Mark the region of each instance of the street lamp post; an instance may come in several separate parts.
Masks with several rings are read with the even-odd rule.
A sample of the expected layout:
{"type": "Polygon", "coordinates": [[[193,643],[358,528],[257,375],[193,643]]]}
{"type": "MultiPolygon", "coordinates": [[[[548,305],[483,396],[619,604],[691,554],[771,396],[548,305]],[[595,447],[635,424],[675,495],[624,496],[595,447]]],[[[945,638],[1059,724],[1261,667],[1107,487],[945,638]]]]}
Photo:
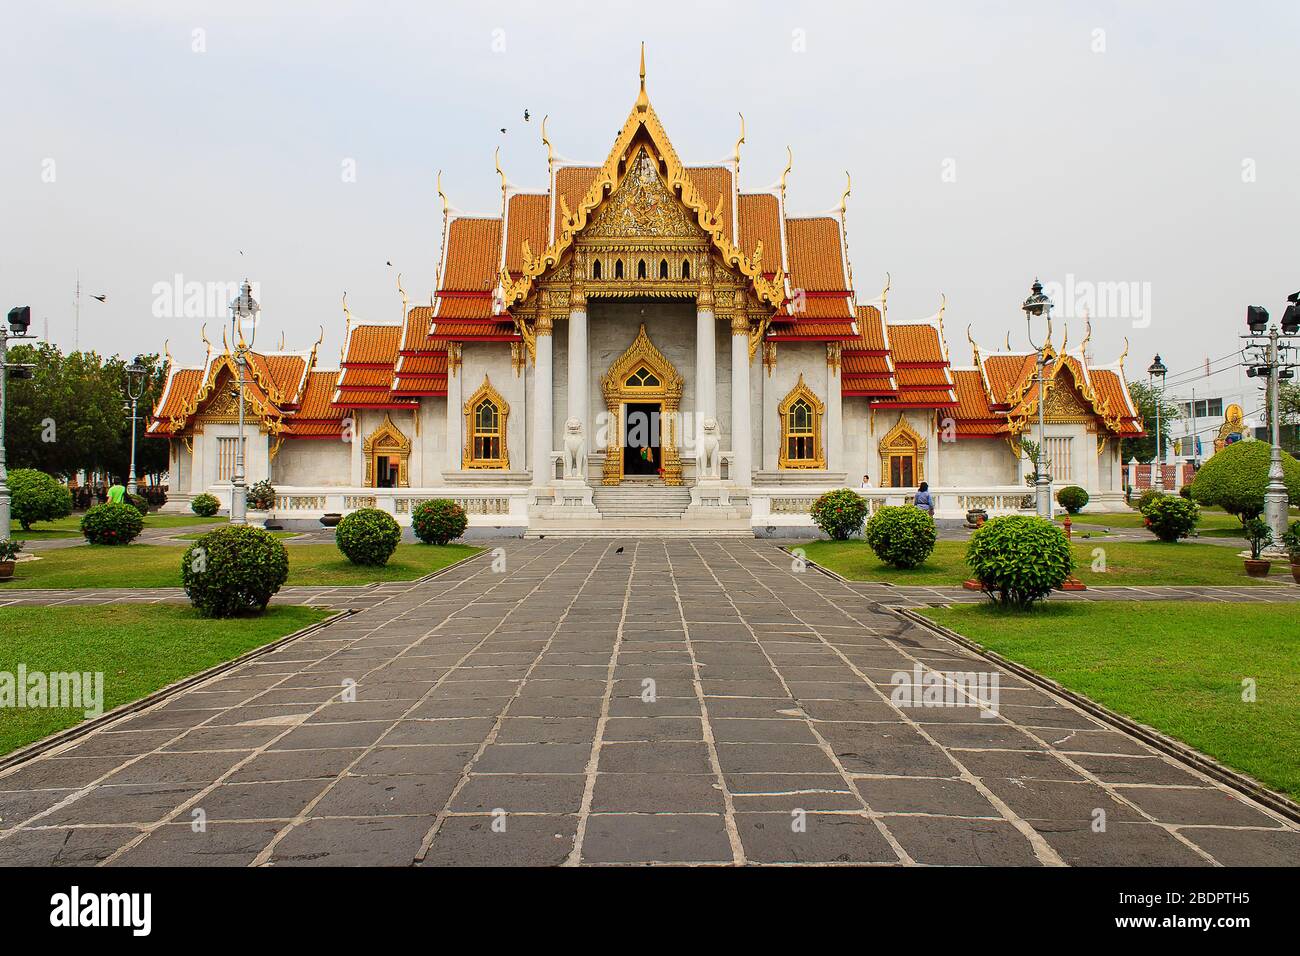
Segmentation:
{"type": "Polygon", "coordinates": [[[11,497],[7,482],[5,443],[5,428],[7,379],[11,368],[18,374],[27,371],[28,366],[11,366],[7,364],[7,343],[10,338],[20,339],[31,338],[27,333],[30,322],[30,307],[23,306],[11,309],[8,314],[8,328],[0,324],[0,542],[11,539],[11,497]]]}
{"type": "Polygon", "coordinates": [[[1280,381],[1293,378],[1295,366],[1295,344],[1285,343],[1281,339],[1293,339],[1300,335],[1300,292],[1291,294],[1279,328],[1277,324],[1269,325],[1269,314],[1263,307],[1251,306],[1247,309],[1248,333],[1242,337],[1251,341],[1249,347],[1256,349],[1255,363],[1247,368],[1247,377],[1267,377],[1267,400],[1269,409],[1271,450],[1268,480],[1264,496],[1264,517],[1272,532],[1275,545],[1279,545],[1287,526],[1289,498],[1284,478],[1280,437],[1280,381]],[[1288,352],[1292,353],[1290,362],[1286,360],[1288,352]]]}
{"type": "Polygon", "coordinates": [[[244,437],[245,371],[247,367],[247,355],[252,349],[257,329],[257,317],[260,307],[252,295],[250,282],[245,278],[240,294],[231,303],[232,342],[235,348],[238,385],[238,433],[235,456],[235,472],[232,478],[231,524],[246,524],[247,499],[245,470],[244,437]],[[244,325],[250,326],[250,335],[246,337],[244,333],[244,325]]]}
{"type": "Polygon", "coordinates": [[[1163,492],[1163,471],[1164,457],[1162,445],[1161,410],[1163,391],[1163,385],[1168,368],[1162,363],[1160,356],[1156,354],[1153,362],[1147,370],[1151,381],[1156,414],[1156,452],[1152,475],[1152,489],[1158,492],[1163,492]]]}
{"type": "Polygon", "coordinates": [[[1035,487],[1036,509],[1038,516],[1048,519],[1052,518],[1050,477],[1047,473],[1045,455],[1045,385],[1046,347],[1050,339],[1050,312],[1053,307],[1051,300],[1043,291],[1042,283],[1036,278],[1031,288],[1031,294],[1021,307],[1025,310],[1030,343],[1036,352],[1036,381],[1038,388],[1038,427],[1037,460],[1035,464],[1035,487]],[[1041,316],[1047,317],[1048,336],[1040,346],[1034,344],[1032,319],[1041,316]]]}
{"type": "Polygon", "coordinates": [[[131,425],[130,454],[130,462],[127,489],[128,494],[134,497],[137,493],[136,453],[136,429],[138,401],[143,394],[146,374],[146,370],[138,357],[126,368],[126,387],[130,405],[131,425]]]}

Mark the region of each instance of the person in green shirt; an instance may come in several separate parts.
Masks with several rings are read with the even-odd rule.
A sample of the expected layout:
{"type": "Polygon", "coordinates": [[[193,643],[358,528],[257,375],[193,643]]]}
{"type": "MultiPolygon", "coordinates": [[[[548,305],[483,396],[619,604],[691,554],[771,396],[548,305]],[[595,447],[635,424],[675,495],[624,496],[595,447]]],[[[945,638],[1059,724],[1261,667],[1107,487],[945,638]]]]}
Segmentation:
{"type": "Polygon", "coordinates": [[[108,489],[108,499],[110,503],[119,504],[123,504],[125,500],[126,491],[125,487],[119,484],[115,484],[108,489]]]}

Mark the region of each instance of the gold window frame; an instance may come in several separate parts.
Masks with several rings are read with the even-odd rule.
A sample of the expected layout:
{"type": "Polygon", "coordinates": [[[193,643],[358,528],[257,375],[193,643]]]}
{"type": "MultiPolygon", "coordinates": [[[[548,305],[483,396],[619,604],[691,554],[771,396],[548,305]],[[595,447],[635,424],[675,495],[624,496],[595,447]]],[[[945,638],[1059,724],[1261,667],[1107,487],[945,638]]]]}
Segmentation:
{"type": "Polygon", "coordinates": [[[461,465],[466,469],[492,469],[505,470],[509,468],[508,440],[508,419],[510,408],[503,396],[491,385],[489,377],[485,375],[483,382],[464,404],[463,409],[465,420],[465,444],[461,465]],[[496,407],[498,424],[496,433],[477,432],[476,408],[486,400],[496,407]],[[499,456],[494,458],[480,458],[475,455],[475,439],[481,436],[496,437],[499,441],[499,456]]]}
{"type": "Polygon", "coordinates": [[[778,414],[781,425],[781,439],[778,464],[780,469],[826,469],[826,463],[822,433],[825,405],[807,385],[801,373],[795,386],[778,405],[778,414]],[[791,437],[789,416],[795,405],[802,400],[812,409],[812,425],[813,457],[794,459],[789,456],[789,441],[791,437]]]}

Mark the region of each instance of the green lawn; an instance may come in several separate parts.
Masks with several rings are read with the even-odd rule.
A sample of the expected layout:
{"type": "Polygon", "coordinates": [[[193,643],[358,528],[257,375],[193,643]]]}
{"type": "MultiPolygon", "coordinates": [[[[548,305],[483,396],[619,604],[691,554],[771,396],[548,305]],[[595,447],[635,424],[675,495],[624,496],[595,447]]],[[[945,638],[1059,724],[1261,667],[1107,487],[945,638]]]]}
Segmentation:
{"type": "Polygon", "coordinates": [[[1300,798],[1300,628],[1296,627],[1296,604],[1124,603],[1048,603],[1028,612],[1000,612],[988,604],[924,609],[921,613],[990,649],[1138,721],[1170,735],[1294,798],[1300,798]],[[1256,702],[1242,702],[1243,679],[1255,681],[1256,702]]]}
{"type": "MultiPolygon", "coordinates": [[[[1071,517],[1072,524],[1075,529],[1089,531],[1097,528],[1130,529],[1144,529],[1144,516],[1135,510],[1125,512],[1089,514],[1085,512],[1071,517]]],[[[1201,534],[1209,530],[1234,531],[1240,534],[1241,522],[1234,516],[1220,510],[1203,508],[1197,529],[1201,534]]],[[[1064,515],[1056,519],[1057,523],[1062,523],[1064,515]]]]}
{"type": "MultiPolygon", "coordinates": [[[[0,588],[41,588],[180,587],[181,546],[132,544],[124,546],[86,545],[42,552],[41,560],[18,563],[13,580],[0,584],[0,588]]],[[[482,550],[464,545],[443,546],[402,543],[387,564],[378,568],[352,565],[333,544],[309,544],[289,547],[289,585],[361,585],[382,581],[412,580],[435,571],[482,550]]]]}
{"type": "MultiPolygon", "coordinates": [[[[80,528],[82,513],[77,513],[68,517],[46,522],[38,522],[33,529],[25,531],[15,522],[11,532],[15,539],[25,541],[78,538],[83,537],[80,528]]],[[[192,515],[150,514],[144,517],[144,530],[186,527],[225,523],[227,517],[215,517],[205,518],[192,515]]]]}
{"type": "MultiPolygon", "coordinates": [[[[1243,561],[1230,547],[1188,542],[1166,543],[1154,539],[1140,543],[1103,540],[1073,543],[1077,577],[1087,585],[1240,585],[1293,583],[1288,564],[1274,561],[1270,578],[1267,582],[1245,576],[1243,561]],[[1100,550],[1105,561],[1106,572],[1091,570],[1099,559],[1096,550],[1100,550]]],[[[901,570],[882,565],[864,541],[856,540],[843,542],[815,541],[801,546],[809,559],[852,580],[877,581],[903,585],[957,585],[971,576],[965,561],[966,541],[939,541],[927,562],[917,569],[901,570]]]]}
{"type": "MultiPolygon", "coordinates": [[[[324,609],[294,606],[271,607],[261,616],[219,620],[200,618],[191,608],[165,605],[111,605],[91,607],[0,607],[0,672],[15,674],[21,663],[28,674],[58,672],[101,673],[104,711],[138,699],[151,692],[321,620],[331,612],[324,609]]],[[[0,755],[83,721],[86,709],[22,708],[11,706],[0,709],[0,755]]]]}

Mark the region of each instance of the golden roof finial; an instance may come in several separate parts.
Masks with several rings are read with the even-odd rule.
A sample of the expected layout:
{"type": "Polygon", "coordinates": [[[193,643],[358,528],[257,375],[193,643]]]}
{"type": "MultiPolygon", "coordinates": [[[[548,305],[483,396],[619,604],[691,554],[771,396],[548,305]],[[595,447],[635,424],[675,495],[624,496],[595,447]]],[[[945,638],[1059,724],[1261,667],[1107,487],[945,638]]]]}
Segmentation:
{"type": "Polygon", "coordinates": [[[847,201],[851,192],[851,174],[846,170],[846,187],[842,195],[839,209],[843,250],[847,275],[848,291],[853,293],[854,285],[851,260],[849,256],[847,233],[847,221],[846,217],[847,207],[847,201]]]}
{"type": "Polygon", "coordinates": [[[1085,321],[1085,332],[1083,340],[1080,346],[1081,353],[1086,361],[1086,355],[1087,347],[1090,341],[1091,335],[1091,328],[1090,317],[1086,308],[1083,312],[1085,321]]]}
{"type": "Polygon", "coordinates": [[[1009,329],[1006,335],[1005,346],[1005,350],[1010,351],[1011,349],[1010,332],[1009,329]]]}
{"type": "Polygon", "coordinates": [[[944,329],[943,320],[946,309],[946,294],[941,293],[941,303],[937,315],[937,323],[940,339],[944,341],[944,329]]]}
{"type": "Polygon", "coordinates": [[[281,352],[285,351],[286,341],[285,333],[282,329],[280,340],[280,343],[278,349],[281,352]]]}
{"type": "Polygon", "coordinates": [[[1129,341],[1126,336],[1124,339],[1124,347],[1118,362],[1122,370],[1122,368],[1127,356],[1129,349],[1129,341]]]}
{"type": "Polygon", "coordinates": [[[168,368],[172,363],[172,357],[169,348],[169,339],[165,339],[164,344],[164,353],[168,368]]]}
{"type": "Polygon", "coordinates": [[[342,296],[342,306],[345,317],[345,340],[349,334],[352,322],[352,317],[347,305],[347,294],[345,290],[342,296]]]}
{"type": "Polygon", "coordinates": [[[204,361],[205,367],[213,349],[213,345],[206,335],[206,323],[204,323],[201,328],[201,339],[204,343],[206,347],[205,362],[204,361]]]}
{"type": "Polygon", "coordinates": [[[440,290],[446,261],[446,251],[449,222],[450,205],[447,197],[441,186],[441,170],[439,170],[436,177],[436,189],[442,203],[442,211],[443,225],[437,273],[435,277],[435,290],[440,290]]]}
{"type": "Polygon", "coordinates": [[[786,186],[787,178],[792,169],[793,160],[791,147],[787,146],[787,154],[788,160],[787,165],[781,174],[779,187],[780,191],[781,203],[784,210],[786,195],[786,186]]]}
{"type": "Polygon", "coordinates": [[[1061,348],[1061,353],[1066,353],[1068,349],[1068,320],[1064,327],[1064,333],[1061,348]]]}
{"type": "Polygon", "coordinates": [[[639,77],[640,85],[639,93],[636,103],[636,108],[638,112],[645,112],[648,108],[649,103],[646,91],[645,45],[643,40],[641,44],[639,77]]]}
{"type": "Polygon", "coordinates": [[[973,338],[972,331],[972,326],[968,324],[966,331],[968,341],[972,350],[973,363],[977,366],[982,364],[978,345],[973,338]]]}
{"type": "Polygon", "coordinates": [[[740,133],[733,150],[733,162],[735,167],[735,171],[738,177],[740,161],[740,147],[745,141],[745,123],[743,113],[738,113],[740,120],[740,133]]]}
{"type": "Polygon", "coordinates": [[[891,286],[891,274],[887,272],[884,286],[879,298],[880,304],[880,310],[883,322],[885,318],[887,305],[887,296],[891,286]]]}
{"type": "Polygon", "coordinates": [[[400,271],[397,276],[397,289],[402,301],[402,310],[401,317],[404,323],[406,318],[408,309],[408,298],[402,286],[402,279],[400,271]]]}
{"type": "Polygon", "coordinates": [[[545,115],[542,122],[541,133],[541,141],[546,146],[547,152],[548,174],[548,183],[553,179],[554,161],[554,151],[553,146],[548,138],[546,127],[548,115],[545,115]]]}

